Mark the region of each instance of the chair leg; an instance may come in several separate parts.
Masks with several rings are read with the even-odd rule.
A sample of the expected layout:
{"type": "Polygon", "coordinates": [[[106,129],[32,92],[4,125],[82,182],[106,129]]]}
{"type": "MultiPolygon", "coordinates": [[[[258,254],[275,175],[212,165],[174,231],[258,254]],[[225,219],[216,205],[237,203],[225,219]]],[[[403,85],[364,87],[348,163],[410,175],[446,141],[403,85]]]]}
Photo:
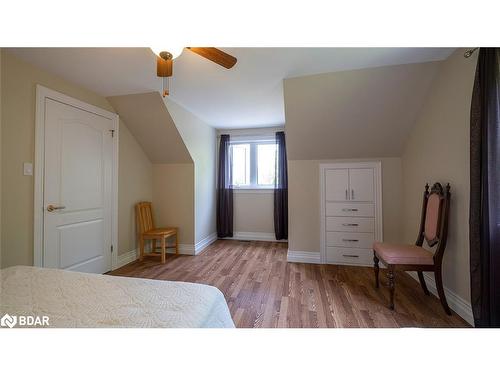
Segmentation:
{"type": "Polygon", "coordinates": [[[166,242],[165,237],[162,237],[161,242],[161,262],[164,263],[166,262],[166,242]]]}
{"type": "Polygon", "coordinates": [[[392,265],[388,265],[388,270],[387,274],[388,280],[388,284],[390,295],[389,309],[394,310],[394,295],[395,291],[394,274],[394,266],[392,265]]]}
{"type": "Polygon", "coordinates": [[[435,282],[438,293],[442,306],[445,311],[447,315],[452,315],[449,306],[448,306],[443,286],[442,279],[441,269],[437,268],[434,272],[435,276],[435,282]]]}
{"type": "Polygon", "coordinates": [[[156,246],[156,239],[152,239],[151,241],[152,245],[151,250],[152,253],[156,251],[157,247],[156,246]]]}
{"type": "Polygon", "coordinates": [[[175,238],[175,252],[177,256],[179,253],[178,235],[178,234],[176,231],[175,238]]]}
{"type": "Polygon", "coordinates": [[[139,256],[140,261],[143,261],[144,255],[144,239],[141,235],[140,237],[139,243],[140,247],[140,258],[139,256]]]}
{"type": "Polygon", "coordinates": [[[423,273],[422,271],[418,271],[418,277],[422,288],[425,294],[425,295],[429,296],[430,294],[430,293],[426,285],[426,284],[423,273]]]}
{"type": "Polygon", "coordinates": [[[374,258],[373,256],[374,264],[375,284],[375,288],[379,288],[379,260],[374,250],[374,258]]]}

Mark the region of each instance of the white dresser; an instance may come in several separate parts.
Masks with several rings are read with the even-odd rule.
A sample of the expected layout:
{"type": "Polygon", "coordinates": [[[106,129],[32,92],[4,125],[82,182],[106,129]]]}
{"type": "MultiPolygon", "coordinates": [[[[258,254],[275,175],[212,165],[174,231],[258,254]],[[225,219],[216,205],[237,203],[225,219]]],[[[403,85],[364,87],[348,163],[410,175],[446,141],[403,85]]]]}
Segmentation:
{"type": "Polygon", "coordinates": [[[353,163],[338,163],[320,164],[321,228],[321,263],[373,266],[372,242],[377,241],[382,241],[382,201],[381,162],[365,162],[353,163]]]}

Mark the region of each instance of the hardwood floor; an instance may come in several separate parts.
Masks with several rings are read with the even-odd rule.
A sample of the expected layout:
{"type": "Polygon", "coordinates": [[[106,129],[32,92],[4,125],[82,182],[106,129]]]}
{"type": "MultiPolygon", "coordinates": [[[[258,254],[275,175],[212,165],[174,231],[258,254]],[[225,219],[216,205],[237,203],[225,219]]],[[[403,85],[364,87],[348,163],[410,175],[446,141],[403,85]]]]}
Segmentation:
{"type": "Polygon", "coordinates": [[[113,275],[202,283],[218,287],[224,294],[236,327],[469,327],[455,312],[451,317],[445,314],[437,298],[433,296],[425,296],[417,282],[405,273],[396,273],[395,312],[387,309],[388,293],[386,286],[385,270],[381,269],[381,289],[374,289],[373,268],[329,265],[319,265],[287,263],[287,243],[237,241],[233,240],[218,240],[197,256],[168,255],[166,265],[155,260],[136,261],[112,272],[113,275]]]}

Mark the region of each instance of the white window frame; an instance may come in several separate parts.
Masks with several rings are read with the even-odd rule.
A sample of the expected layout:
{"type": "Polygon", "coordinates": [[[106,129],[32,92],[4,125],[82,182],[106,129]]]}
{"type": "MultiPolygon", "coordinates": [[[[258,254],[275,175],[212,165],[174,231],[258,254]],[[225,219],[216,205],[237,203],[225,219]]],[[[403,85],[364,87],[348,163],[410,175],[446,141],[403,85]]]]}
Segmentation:
{"type": "Polygon", "coordinates": [[[259,137],[254,136],[250,137],[235,137],[230,139],[230,145],[239,144],[250,144],[250,185],[234,185],[231,187],[235,190],[274,190],[276,185],[260,185],[257,183],[258,173],[258,157],[257,146],[261,144],[276,144],[275,138],[271,137],[259,137]]]}

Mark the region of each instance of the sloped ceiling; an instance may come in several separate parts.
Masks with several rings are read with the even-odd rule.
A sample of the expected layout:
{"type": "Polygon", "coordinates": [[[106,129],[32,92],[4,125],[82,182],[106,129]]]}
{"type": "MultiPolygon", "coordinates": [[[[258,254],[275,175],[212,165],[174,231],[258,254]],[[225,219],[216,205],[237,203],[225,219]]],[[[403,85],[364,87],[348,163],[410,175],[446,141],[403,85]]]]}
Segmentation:
{"type": "Polygon", "coordinates": [[[107,98],[143,149],[151,161],[156,164],[169,163],[193,163],[191,157],[165,105],[161,96],[158,92],[150,92],[152,93],[137,94],[109,97],[107,98]]]}
{"type": "Polygon", "coordinates": [[[385,157],[401,156],[405,142],[415,122],[431,84],[440,66],[439,62],[412,64],[321,74],[284,80],[284,93],[288,158],[292,160],[301,160],[385,157]]]}
{"type": "MultiPolygon", "coordinates": [[[[317,74],[413,63],[419,63],[444,60],[453,52],[453,48],[230,48],[220,48],[238,58],[238,62],[231,70],[227,70],[187,50],[174,60],[174,72],[171,84],[171,99],[194,114],[206,123],[216,128],[238,128],[282,126],[285,122],[282,79],[317,74]]],[[[161,90],[161,81],[156,75],[156,58],[149,48],[8,48],[9,52],[41,68],[104,96],[127,95],[161,90]]]]}

